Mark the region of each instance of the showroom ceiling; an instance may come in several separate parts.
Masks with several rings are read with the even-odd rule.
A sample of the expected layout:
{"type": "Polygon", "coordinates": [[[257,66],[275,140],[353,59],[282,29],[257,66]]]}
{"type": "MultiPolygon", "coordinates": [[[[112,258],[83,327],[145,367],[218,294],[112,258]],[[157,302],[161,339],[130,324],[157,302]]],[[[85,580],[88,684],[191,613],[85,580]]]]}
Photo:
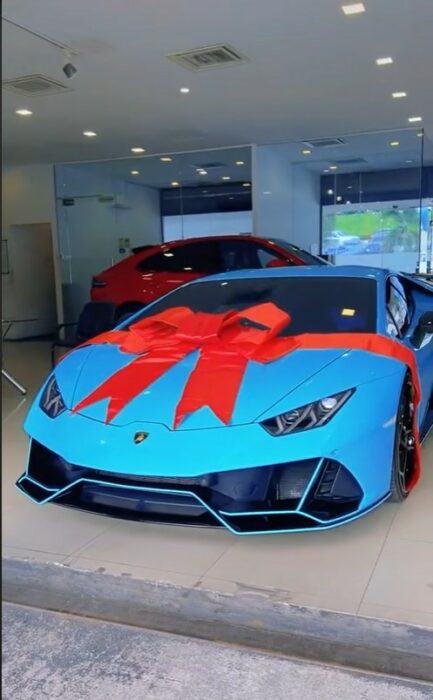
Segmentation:
{"type": "Polygon", "coordinates": [[[433,44],[431,36],[433,0],[365,0],[366,13],[344,16],[339,0],[223,0],[213,3],[191,0],[91,0],[37,0],[4,0],[3,16],[72,50],[70,56],[43,39],[3,21],[3,81],[39,74],[64,84],[68,90],[30,97],[3,90],[3,126],[4,158],[7,163],[51,162],[129,157],[131,147],[142,146],[150,154],[242,144],[306,140],[321,136],[338,136],[352,132],[409,127],[408,117],[422,116],[423,121],[415,124],[433,136],[433,44]],[[217,68],[193,71],[166,57],[170,54],[223,43],[248,60],[230,61],[217,68]],[[61,69],[68,61],[78,69],[76,75],[68,80],[61,69]],[[393,64],[377,66],[376,58],[392,57],[393,64]],[[33,115],[16,115],[18,109],[29,109],[33,115]],[[407,97],[392,98],[392,92],[407,92],[407,97]],[[97,132],[97,136],[85,137],[83,131],[97,132]]]}

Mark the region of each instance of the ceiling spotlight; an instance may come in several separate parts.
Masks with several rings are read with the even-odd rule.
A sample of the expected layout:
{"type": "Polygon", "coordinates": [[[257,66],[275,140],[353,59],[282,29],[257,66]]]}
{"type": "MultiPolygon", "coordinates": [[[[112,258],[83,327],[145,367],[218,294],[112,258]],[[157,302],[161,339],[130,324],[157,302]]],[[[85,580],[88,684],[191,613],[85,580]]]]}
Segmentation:
{"type": "Polygon", "coordinates": [[[408,159],[404,162],[407,164],[412,164],[414,161],[410,159],[408,159]]]}
{"type": "Polygon", "coordinates": [[[424,132],[418,132],[417,135],[417,137],[421,137],[421,139],[424,135],[424,132]]]}
{"type": "Polygon", "coordinates": [[[17,109],[15,113],[21,116],[29,116],[33,114],[33,112],[27,109],[17,109]]]}
{"type": "Polygon", "coordinates": [[[376,59],[376,64],[379,66],[389,65],[393,63],[393,61],[392,57],[384,57],[376,59]]]}
{"type": "Polygon", "coordinates": [[[399,92],[394,92],[393,91],[392,96],[394,99],[398,99],[407,97],[407,93],[403,91],[399,92]]]}
{"type": "Polygon", "coordinates": [[[333,195],[334,193],[333,189],[328,189],[327,192],[328,195],[333,195]]]}
{"type": "Polygon", "coordinates": [[[338,168],[338,166],[334,165],[332,165],[328,168],[331,170],[337,170],[338,168]]]}
{"type": "Polygon", "coordinates": [[[342,200],[342,196],[337,196],[337,202],[341,202],[342,200]]]}
{"type": "Polygon", "coordinates": [[[77,69],[72,63],[68,62],[62,68],[63,72],[68,79],[72,79],[75,75],[77,73],[77,69]]]}
{"type": "Polygon", "coordinates": [[[129,150],[134,153],[144,153],[145,151],[145,149],[141,147],[133,147],[129,150]]]}
{"type": "Polygon", "coordinates": [[[97,133],[93,131],[83,131],[83,135],[90,138],[92,137],[96,137],[97,135],[97,133]]]}
{"type": "Polygon", "coordinates": [[[422,117],[418,116],[413,116],[415,117],[409,117],[408,120],[409,123],[418,123],[422,121],[422,117]]]}
{"type": "Polygon", "coordinates": [[[187,87],[181,87],[180,89],[180,93],[184,94],[188,94],[190,91],[191,90],[187,87]]]}
{"type": "Polygon", "coordinates": [[[364,4],[361,2],[359,3],[354,3],[346,5],[342,5],[341,9],[346,16],[363,13],[365,12],[365,8],[364,4]]]}
{"type": "Polygon", "coordinates": [[[177,181],[172,181],[171,184],[172,187],[177,187],[181,184],[177,181]]]}
{"type": "Polygon", "coordinates": [[[167,156],[163,156],[165,157],[161,157],[160,160],[163,162],[172,162],[172,158],[167,156]]]}
{"type": "Polygon", "coordinates": [[[312,151],[309,149],[304,149],[303,151],[302,149],[302,154],[305,155],[310,155],[312,151]]]}
{"type": "Polygon", "coordinates": [[[199,175],[200,175],[204,176],[208,174],[207,170],[201,169],[197,171],[199,175]]]}
{"type": "Polygon", "coordinates": [[[391,147],[398,147],[400,144],[400,142],[396,140],[397,141],[391,141],[390,144],[391,147]]]}
{"type": "Polygon", "coordinates": [[[245,164],[244,161],[240,160],[239,160],[234,163],[238,166],[241,166],[245,164]]]}
{"type": "Polygon", "coordinates": [[[328,173],[331,171],[328,169],[324,169],[323,173],[324,171],[324,173],[328,173]]]}
{"type": "Polygon", "coordinates": [[[137,170],[131,170],[131,175],[134,175],[135,176],[140,174],[141,173],[137,170]]]}
{"type": "Polygon", "coordinates": [[[251,183],[247,182],[243,183],[243,186],[246,187],[250,187],[251,185],[251,183]]]}
{"type": "Polygon", "coordinates": [[[231,180],[231,177],[229,176],[222,176],[222,180],[229,181],[227,180],[231,180]]]}

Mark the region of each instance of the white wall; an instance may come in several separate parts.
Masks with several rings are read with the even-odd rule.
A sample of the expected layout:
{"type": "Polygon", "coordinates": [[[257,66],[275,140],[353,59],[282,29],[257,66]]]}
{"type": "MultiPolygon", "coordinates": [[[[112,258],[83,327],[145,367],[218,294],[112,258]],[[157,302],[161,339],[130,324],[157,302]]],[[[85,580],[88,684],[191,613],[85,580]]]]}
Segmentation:
{"type": "Polygon", "coordinates": [[[286,145],[269,145],[265,146],[256,146],[254,150],[252,179],[253,185],[253,223],[255,235],[266,237],[278,237],[290,241],[292,232],[292,202],[291,191],[292,187],[290,162],[286,145]]]}
{"type": "Polygon", "coordinates": [[[167,216],[163,217],[163,233],[164,241],[171,241],[183,238],[187,238],[228,234],[252,233],[252,211],[240,211],[238,212],[222,212],[207,214],[199,214],[180,216],[167,216]]]}
{"type": "Polygon", "coordinates": [[[91,280],[93,276],[128,254],[119,252],[119,239],[129,239],[131,248],[140,245],[161,242],[161,223],[159,190],[112,177],[90,166],[56,166],[56,184],[59,243],[62,265],[62,276],[65,316],[68,321],[76,320],[83,306],[89,299],[91,280]],[[99,202],[99,195],[113,195],[122,206],[115,206],[114,202],[99,202]],[[63,206],[63,198],[74,198],[74,206],[63,206]]]}
{"type": "MultiPolygon", "coordinates": [[[[21,318],[38,278],[29,274],[25,281],[20,277],[19,284],[13,272],[15,266],[22,263],[31,269],[31,260],[27,260],[29,253],[26,247],[18,247],[13,244],[14,226],[29,224],[47,224],[51,225],[54,263],[56,274],[56,303],[58,320],[62,320],[62,303],[58,255],[57,242],[53,166],[48,164],[26,166],[4,167],[2,171],[2,238],[9,240],[9,250],[11,257],[11,274],[2,276],[2,291],[3,295],[2,310],[3,318],[21,318]],[[19,255],[19,260],[13,259],[19,255]]],[[[8,335],[12,338],[32,334],[49,332],[47,325],[47,319],[41,318],[41,322],[30,327],[18,326],[8,335]]]]}
{"type": "Polygon", "coordinates": [[[313,252],[318,253],[320,240],[320,175],[309,170],[302,164],[293,162],[293,144],[278,144],[275,145],[256,146],[253,161],[253,183],[254,231],[256,235],[282,238],[313,252]]]}
{"type": "Polygon", "coordinates": [[[320,174],[307,169],[303,164],[294,164],[292,167],[291,189],[292,205],[292,220],[291,241],[295,244],[315,254],[319,254],[320,248],[321,211],[320,200],[320,174]]]}

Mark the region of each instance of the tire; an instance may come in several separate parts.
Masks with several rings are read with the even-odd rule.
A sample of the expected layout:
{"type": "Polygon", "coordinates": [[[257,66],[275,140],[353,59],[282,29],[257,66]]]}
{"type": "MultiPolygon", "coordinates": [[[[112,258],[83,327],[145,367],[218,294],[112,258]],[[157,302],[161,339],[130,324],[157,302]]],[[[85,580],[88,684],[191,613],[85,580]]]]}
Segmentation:
{"type": "Polygon", "coordinates": [[[413,387],[409,376],[406,375],[402,388],[396,420],[395,438],[389,502],[403,502],[409,494],[407,486],[413,474],[415,466],[415,440],[413,432],[413,415],[414,411],[413,394],[413,387]]]}
{"type": "Polygon", "coordinates": [[[115,321],[116,325],[124,321],[130,316],[134,314],[143,308],[144,308],[144,305],[137,303],[128,303],[121,306],[116,310],[116,316],[115,321]]]}

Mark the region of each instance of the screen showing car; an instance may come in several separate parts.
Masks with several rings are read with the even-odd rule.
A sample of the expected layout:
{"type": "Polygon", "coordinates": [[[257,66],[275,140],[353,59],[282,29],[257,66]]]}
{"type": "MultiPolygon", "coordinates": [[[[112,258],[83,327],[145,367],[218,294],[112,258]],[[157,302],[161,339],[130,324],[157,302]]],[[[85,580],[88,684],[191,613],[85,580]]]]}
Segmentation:
{"type": "Polygon", "coordinates": [[[231,310],[242,310],[251,306],[271,302],[290,315],[291,320],[281,335],[296,335],[304,333],[377,332],[377,286],[375,280],[362,278],[309,277],[289,277],[237,279],[222,281],[204,281],[181,287],[145,309],[140,315],[134,318],[134,323],[141,319],[161,312],[174,307],[185,306],[196,312],[221,313],[231,310]]]}

